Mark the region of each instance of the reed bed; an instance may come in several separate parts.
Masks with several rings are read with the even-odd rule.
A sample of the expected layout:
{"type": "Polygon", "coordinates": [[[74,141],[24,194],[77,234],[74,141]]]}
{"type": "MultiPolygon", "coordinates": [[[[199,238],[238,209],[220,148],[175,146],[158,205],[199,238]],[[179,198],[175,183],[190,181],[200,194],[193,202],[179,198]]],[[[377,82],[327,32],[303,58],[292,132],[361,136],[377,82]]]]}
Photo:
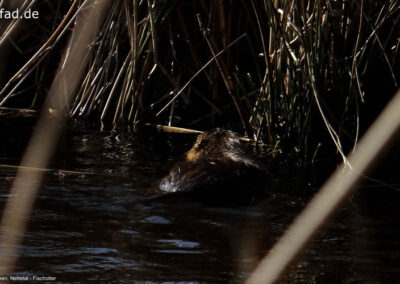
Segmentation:
{"type": "MultiPolygon", "coordinates": [[[[394,92],[399,75],[398,61],[400,2],[392,0],[377,3],[371,0],[345,1],[311,0],[307,1],[261,0],[239,1],[118,0],[113,2],[99,34],[91,46],[94,50],[68,110],[71,116],[105,128],[137,130],[141,126],[149,123],[205,130],[217,126],[234,129],[245,134],[259,143],[269,144],[287,154],[295,154],[301,161],[312,161],[320,152],[336,150],[342,157],[357,144],[365,101],[372,100],[373,92],[364,88],[372,77],[378,83],[384,77],[394,92]]],[[[76,10],[81,2],[47,1],[40,4],[33,1],[32,7],[36,7],[54,21],[42,34],[48,37],[31,45],[32,53],[1,86],[0,106],[39,108],[44,99],[46,90],[56,67],[54,63],[64,47],[63,35],[68,32],[68,24],[62,22],[63,16],[76,10]]],[[[37,25],[43,25],[44,19],[37,25]]]]}

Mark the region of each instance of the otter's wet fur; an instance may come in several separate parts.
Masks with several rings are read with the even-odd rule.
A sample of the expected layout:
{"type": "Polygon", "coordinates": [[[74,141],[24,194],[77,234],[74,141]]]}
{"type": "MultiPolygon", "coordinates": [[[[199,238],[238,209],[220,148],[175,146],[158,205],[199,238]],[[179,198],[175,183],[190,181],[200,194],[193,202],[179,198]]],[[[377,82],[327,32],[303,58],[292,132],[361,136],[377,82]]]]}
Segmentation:
{"type": "Polygon", "coordinates": [[[241,142],[240,136],[231,131],[217,129],[210,132],[206,132],[199,135],[194,145],[184,156],[183,161],[177,163],[173,166],[168,175],[163,178],[159,186],[162,191],[169,192],[157,199],[183,197],[214,204],[222,204],[241,203],[265,195],[264,186],[265,186],[266,168],[264,164],[259,161],[252,151],[248,144],[241,142]]]}

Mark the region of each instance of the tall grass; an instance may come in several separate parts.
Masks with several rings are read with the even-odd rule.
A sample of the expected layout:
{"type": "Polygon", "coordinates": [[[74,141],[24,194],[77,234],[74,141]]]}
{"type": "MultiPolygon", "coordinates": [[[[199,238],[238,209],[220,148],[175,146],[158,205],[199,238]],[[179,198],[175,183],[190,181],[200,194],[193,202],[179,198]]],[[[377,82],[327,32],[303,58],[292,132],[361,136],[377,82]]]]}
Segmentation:
{"type": "MultiPolygon", "coordinates": [[[[301,1],[267,0],[215,1],[141,0],[118,0],[113,2],[99,36],[92,44],[95,51],[91,56],[87,72],[81,77],[81,84],[70,107],[70,116],[117,129],[129,127],[136,130],[138,126],[149,123],[205,129],[220,126],[241,131],[258,142],[273,145],[286,153],[294,153],[307,162],[318,156],[318,149],[335,149],[342,155],[356,145],[360,132],[360,110],[370,94],[365,88],[366,80],[375,77],[377,81],[389,76],[394,90],[399,76],[398,48],[400,7],[399,1],[389,0],[382,3],[370,0],[342,1],[317,0],[301,1]],[[382,66],[378,71],[369,66],[382,66]]],[[[33,70],[51,77],[55,64],[40,65],[36,64],[20,70],[3,86],[0,96],[0,105],[13,104],[13,95],[33,70]]],[[[52,52],[38,56],[37,62],[58,53],[62,45],[59,37],[54,37],[58,30],[54,28],[52,52]]],[[[44,77],[36,77],[28,82],[38,84],[44,77]]],[[[62,4],[58,10],[53,10],[54,15],[60,15],[62,10],[62,4]]],[[[43,88],[39,95],[45,95],[43,88]]],[[[33,107],[40,105],[34,101],[33,107]]]]}

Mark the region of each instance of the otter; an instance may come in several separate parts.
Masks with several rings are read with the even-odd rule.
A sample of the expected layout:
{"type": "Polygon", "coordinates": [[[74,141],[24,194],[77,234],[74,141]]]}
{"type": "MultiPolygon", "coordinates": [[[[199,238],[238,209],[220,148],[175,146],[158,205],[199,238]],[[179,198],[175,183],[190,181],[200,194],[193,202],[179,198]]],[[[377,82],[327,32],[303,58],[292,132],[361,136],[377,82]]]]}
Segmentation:
{"type": "Polygon", "coordinates": [[[266,196],[264,189],[266,174],[266,167],[253,153],[249,145],[242,142],[239,135],[231,131],[219,129],[216,129],[210,132],[204,132],[198,136],[192,148],[184,154],[183,161],[177,163],[173,166],[168,175],[162,179],[159,187],[162,191],[167,192],[163,197],[167,196],[171,198],[179,196],[209,203],[218,204],[222,204],[242,203],[257,198],[266,196]]]}

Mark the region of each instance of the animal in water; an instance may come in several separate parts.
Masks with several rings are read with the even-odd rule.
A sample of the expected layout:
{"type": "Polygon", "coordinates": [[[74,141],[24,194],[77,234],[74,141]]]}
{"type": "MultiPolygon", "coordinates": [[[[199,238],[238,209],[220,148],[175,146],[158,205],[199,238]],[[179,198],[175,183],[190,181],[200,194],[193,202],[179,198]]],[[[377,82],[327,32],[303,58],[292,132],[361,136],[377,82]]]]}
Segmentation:
{"type": "Polygon", "coordinates": [[[231,131],[220,129],[216,129],[212,131],[203,133],[198,136],[192,148],[184,154],[182,161],[176,163],[165,177],[161,181],[159,188],[168,194],[161,195],[159,199],[182,197],[211,204],[222,204],[247,203],[256,198],[265,197],[265,190],[267,167],[256,157],[248,143],[241,141],[241,137],[237,134],[231,131]]]}

